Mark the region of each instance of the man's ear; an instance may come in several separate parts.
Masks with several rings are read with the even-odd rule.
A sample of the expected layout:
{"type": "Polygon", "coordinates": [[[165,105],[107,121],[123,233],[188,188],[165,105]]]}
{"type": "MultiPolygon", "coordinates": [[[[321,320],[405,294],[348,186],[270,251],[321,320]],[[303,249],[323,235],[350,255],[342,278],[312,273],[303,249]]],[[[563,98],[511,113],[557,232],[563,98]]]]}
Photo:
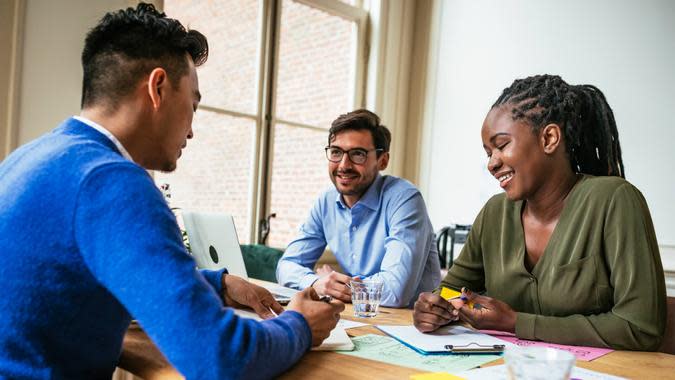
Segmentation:
{"type": "Polygon", "coordinates": [[[147,88],[148,94],[150,98],[154,109],[158,109],[161,104],[164,95],[168,80],[167,74],[165,70],[161,68],[154,68],[150,74],[148,79],[147,88]]]}
{"type": "Polygon", "coordinates": [[[542,128],[540,135],[540,142],[545,153],[550,154],[554,153],[562,144],[562,128],[557,124],[553,123],[547,125],[542,128]]]}
{"type": "Polygon", "coordinates": [[[381,171],[386,169],[388,165],[389,157],[389,152],[383,152],[378,159],[378,170],[381,171]]]}

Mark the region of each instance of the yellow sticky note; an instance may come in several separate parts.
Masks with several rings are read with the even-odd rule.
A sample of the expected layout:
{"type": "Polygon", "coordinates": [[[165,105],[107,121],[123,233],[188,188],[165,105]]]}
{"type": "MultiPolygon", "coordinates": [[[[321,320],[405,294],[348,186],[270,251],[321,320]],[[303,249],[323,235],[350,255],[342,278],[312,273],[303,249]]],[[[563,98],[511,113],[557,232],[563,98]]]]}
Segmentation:
{"type": "Polygon", "coordinates": [[[441,290],[440,296],[445,299],[448,300],[455,298],[459,298],[461,296],[461,292],[445,287],[444,286],[441,290]]]}
{"type": "Polygon", "coordinates": [[[466,380],[465,378],[459,377],[448,373],[442,372],[435,373],[427,373],[412,375],[410,377],[411,380],[466,380]]]}
{"type": "MultiPolygon", "coordinates": [[[[458,298],[461,296],[461,292],[445,287],[442,287],[440,295],[443,298],[447,300],[452,300],[450,299],[458,298]]],[[[474,303],[473,301],[469,301],[466,303],[470,308],[474,308],[474,303]]]]}

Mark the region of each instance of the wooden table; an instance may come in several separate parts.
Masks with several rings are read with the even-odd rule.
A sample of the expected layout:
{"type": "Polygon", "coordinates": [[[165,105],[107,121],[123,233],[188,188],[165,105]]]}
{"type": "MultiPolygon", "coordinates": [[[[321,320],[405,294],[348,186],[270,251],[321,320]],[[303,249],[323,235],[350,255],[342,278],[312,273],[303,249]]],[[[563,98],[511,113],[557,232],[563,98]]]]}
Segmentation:
{"type": "MultiPolygon", "coordinates": [[[[423,371],[331,352],[318,352],[310,351],[300,361],[280,378],[285,379],[363,379],[365,374],[378,374],[372,379],[409,379],[410,375],[423,373],[423,371]]],[[[590,362],[577,361],[577,366],[593,370],[634,379],[675,379],[675,355],[652,352],[615,351],[590,362]]],[[[174,370],[139,327],[131,327],[125,339],[120,367],[148,380],[157,379],[182,379],[179,373],[174,370]]],[[[352,305],[348,304],[341,318],[375,324],[390,325],[412,324],[412,314],[410,309],[380,308],[381,313],[377,317],[368,319],[354,318],[352,305]]],[[[351,337],[369,334],[385,335],[372,325],[346,330],[351,337]]],[[[502,364],[501,359],[486,365],[502,364]]]]}

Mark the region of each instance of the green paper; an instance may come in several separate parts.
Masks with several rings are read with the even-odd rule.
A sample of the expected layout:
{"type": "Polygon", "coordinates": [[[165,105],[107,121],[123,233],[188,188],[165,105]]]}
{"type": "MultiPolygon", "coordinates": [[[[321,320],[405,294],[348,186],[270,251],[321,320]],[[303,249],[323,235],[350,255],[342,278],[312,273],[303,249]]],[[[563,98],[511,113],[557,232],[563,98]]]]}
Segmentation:
{"type": "Polygon", "coordinates": [[[501,358],[500,355],[469,354],[427,355],[423,355],[400,343],[396,340],[387,336],[369,334],[351,338],[356,348],[352,351],[336,351],[340,354],[355,356],[367,359],[383,362],[390,364],[432,372],[442,372],[455,373],[468,370],[501,358]]]}

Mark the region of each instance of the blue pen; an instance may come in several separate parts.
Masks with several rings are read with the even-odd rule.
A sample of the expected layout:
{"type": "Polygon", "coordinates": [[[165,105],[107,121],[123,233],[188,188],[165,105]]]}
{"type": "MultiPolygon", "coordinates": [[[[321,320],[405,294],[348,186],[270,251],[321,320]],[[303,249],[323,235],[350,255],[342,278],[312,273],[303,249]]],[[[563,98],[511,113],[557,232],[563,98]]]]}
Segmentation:
{"type": "Polygon", "coordinates": [[[464,302],[468,301],[468,298],[465,293],[466,289],[464,286],[461,290],[460,300],[464,301],[464,302]]]}
{"type": "Polygon", "coordinates": [[[464,286],[461,290],[461,294],[459,298],[464,302],[466,302],[469,307],[473,309],[476,308],[481,308],[483,307],[479,304],[474,304],[474,301],[469,301],[469,300],[465,293],[466,292],[466,288],[464,286]]]}

